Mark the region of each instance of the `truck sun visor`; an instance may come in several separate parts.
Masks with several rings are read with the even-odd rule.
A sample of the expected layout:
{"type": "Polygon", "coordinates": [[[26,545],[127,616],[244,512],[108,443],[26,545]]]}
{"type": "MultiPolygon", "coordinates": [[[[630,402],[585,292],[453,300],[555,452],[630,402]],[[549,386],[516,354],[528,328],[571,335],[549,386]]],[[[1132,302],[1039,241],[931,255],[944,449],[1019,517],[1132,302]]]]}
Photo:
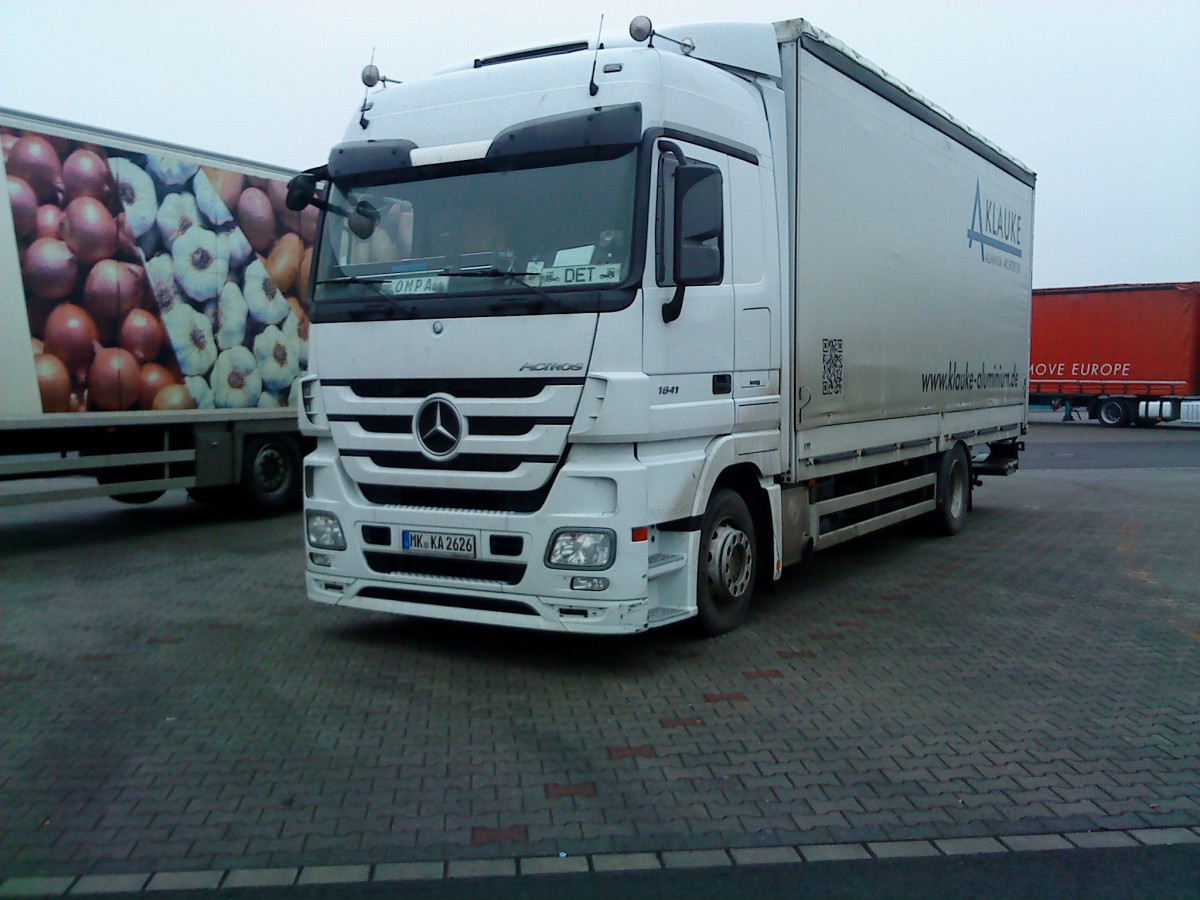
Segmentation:
{"type": "Polygon", "coordinates": [[[540,154],[585,148],[611,148],[636,145],[640,141],[642,126],[641,103],[633,103],[581,112],[573,112],[525,122],[500,133],[493,141],[487,155],[489,159],[506,156],[529,154],[540,154]]]}
{"type": "Polygon", "coordinates": [[[343,143],[334,147],[329,157],[328,170],[330,177],[337,179],[367,173],[373,173],[412,166],[411,153],[417,146],[414,142],[402,139],[391,139],[343,143]]]}

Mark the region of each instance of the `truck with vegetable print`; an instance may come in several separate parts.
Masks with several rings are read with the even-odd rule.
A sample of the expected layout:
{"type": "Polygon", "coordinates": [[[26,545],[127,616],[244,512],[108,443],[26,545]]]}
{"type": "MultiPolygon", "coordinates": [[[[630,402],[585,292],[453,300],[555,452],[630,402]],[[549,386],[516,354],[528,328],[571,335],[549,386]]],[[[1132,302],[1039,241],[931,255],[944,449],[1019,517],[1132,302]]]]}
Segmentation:
{"type": "Polygon", "coordinates": [[[134,503],[153,501],[168,489],[185,488],[197,499],[243,502],[261,511],[275,511],[297,502],[304,440],[298,432],[293,390],[308,354],[307,276],[316,216],[285,209],[287,170],[0,108],[5,190],[0,205],[0,451],[0,506],[98,496],[134,503]]]}
{"type": "Polygon", "coordinates": [[[1200,282],[1157,284],[1134,284],[1038,289],[1033,292],[1030,373],[1030,402],[1065,409],[1068,418],[1083,410],[1089,418],[1114,427],[1151,427],[1163,422],[1179,421],[1200,424],[1200,282]]]}
{"type": "Polygon", "coordinates": [[[659,32],[638,16],[625,39],[573,42],[481,58],[431,77],[398,84],[364,69],[370,94],[326,162],[293,178],[286,201],[293,210],[321,209],[312,279],[313,357],[300,385],[301,428],[317,442],[304,464],[308,594],[314,601],[396,614],[576,633],[625,634],[691,618],[708,635],[730,631],[746,617],[753,593],[811,552],[919,516],[949,535],[963,529],[979,475],[1014,472],[1026,429],[1034,174],[1024,165],[830,36],[801,20],[764,24],[703,24],[659,32]]]}

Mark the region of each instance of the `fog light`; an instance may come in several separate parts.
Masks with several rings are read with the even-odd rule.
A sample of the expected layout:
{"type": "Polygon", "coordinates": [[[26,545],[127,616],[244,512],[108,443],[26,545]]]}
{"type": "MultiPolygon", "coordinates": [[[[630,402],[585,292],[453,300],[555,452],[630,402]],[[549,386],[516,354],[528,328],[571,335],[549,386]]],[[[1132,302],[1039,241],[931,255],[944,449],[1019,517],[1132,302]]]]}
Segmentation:
{"type": "Polygon", "coordinates": [[[607,590],[610,584],[609,579],[603,577],[591,576],[576,576],[571,579],[570,586],[572,590],[587,591],[602,591],[607,590]]]}
{"type": "Polygon", "coordinates": [[[607,529],[558,529],[551,537],[546,556],[546,566],[554,568],[605,569],[612,565],[615,554],[615,533],[607,529]]]}
{"type": "Polygon", "coordinates": [[[323,512],[309,511],[306,516],[308,542],[312,546],[319,549],[340,550],[346,549],[346,541],[338,518],[332,514],[323,512]]]}
{"type": "Polygon", "coordinates": [[[327,567],[332,566],[332,559],[328,554],[320,553],[311,553],[309,554],[311,562],[315,565],[327,567]]]}

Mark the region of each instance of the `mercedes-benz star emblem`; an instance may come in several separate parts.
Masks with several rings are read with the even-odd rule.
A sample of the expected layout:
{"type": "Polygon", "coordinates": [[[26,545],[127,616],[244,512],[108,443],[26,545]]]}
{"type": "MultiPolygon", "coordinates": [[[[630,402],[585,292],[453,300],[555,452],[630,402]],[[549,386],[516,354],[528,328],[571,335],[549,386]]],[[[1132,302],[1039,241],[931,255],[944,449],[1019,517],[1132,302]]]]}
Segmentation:
{"type": "Polygon", "coordinates": [[[465,421],[451,401],[443,396],[435,396],[425,400],[418,410],[414,420],[414,434],[421,446],[429,456],[440,459],[447,458],[455,453],[465,433],[465,421]]]}

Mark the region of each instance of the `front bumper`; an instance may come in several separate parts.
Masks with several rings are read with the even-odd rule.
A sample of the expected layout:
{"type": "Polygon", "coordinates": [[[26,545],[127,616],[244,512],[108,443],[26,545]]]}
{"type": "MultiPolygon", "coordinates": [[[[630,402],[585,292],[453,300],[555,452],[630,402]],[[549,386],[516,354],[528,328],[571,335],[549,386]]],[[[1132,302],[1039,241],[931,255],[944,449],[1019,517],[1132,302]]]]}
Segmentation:
{"type": "Polygon", "coordinates": [[[434,588],[374,579],[349,579],[310,570],[306,579],[309,597],[315,602],[398,615],[556,632],[587,634],[626,634],[645,630],[651,626],[650,605],[646,599],[626,600],[585,600],[472,590],[434,588]]]}
{"type": "Polygon", "coordinates": [[[315,602],[409,616],[541,630],[597,634],[632,633],[687,617],[681,601],[663,603],[665,594],[680,598],[688,594],[677,573],[664,580],[651,560],[661,559],[665,545],[679,538],[646,526],[646,470],[628,447],[580,447],[559,473],[541,511],[525,514],[368,504],[325,443],[306,459],[306,509],[337,515],[349,545],[342,551],[308,547],[307,593],[315,602]],[[616,554],[611,566],[602,570],[553,568],[545,563],[548,543],[558,528],[607,530],[616,536],[616,554]],[[471,536],[476,556],[466,560],[418,554],[404,550],[404,532],[426,531],[471,536]],[[573,577],[598,575],[608,582],[603,590],[584,590],[572,585],[573,577]]]}

